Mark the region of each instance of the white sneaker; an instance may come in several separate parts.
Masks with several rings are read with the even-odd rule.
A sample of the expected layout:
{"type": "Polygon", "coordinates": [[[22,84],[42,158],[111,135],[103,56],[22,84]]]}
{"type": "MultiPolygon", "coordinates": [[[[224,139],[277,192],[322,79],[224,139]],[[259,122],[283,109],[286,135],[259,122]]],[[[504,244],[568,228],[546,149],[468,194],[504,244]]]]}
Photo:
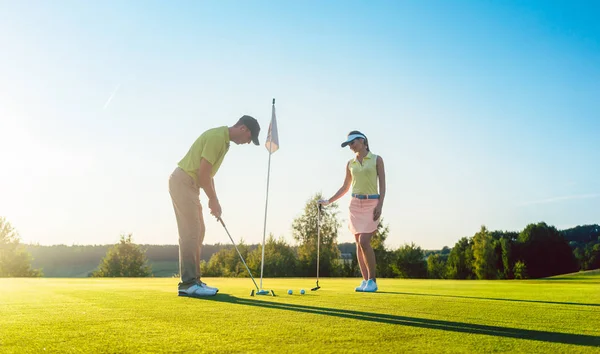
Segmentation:
{"type": "Polygon", "coordinates": [[[362,280],[361,284],[360,286],[355,288],[355,291],[358,292],[362,292],[364,288],[367,284],[367,281],[366,280],[362,280]]]}
{"type": "Polygon", "coordinates": [[[367,282],[366,286],[364,287],[362,291],[365,292],[376,292],[378,289],[377,283],[372,279],[369,279],[367,282]]]}
{"type": "Polygon", "coordinates": [[[192,285],[186,289],[179,289],[178,294],[179,296],[194,297],[201,297],[212,296],[216,295],[217,291],[215,291],[213,287],[213,289],[208,289],[201,286],[201,285],[197,283],[192,285]]]}
{"type": "Polygon", "coordinates": [[[201,281],[199,281],[201,287],[204,287],[202,288],[207,289],[215,291],[215,293],[218,293],[219,289],[217,288],[208,286],[207,284],[201,281]]]}

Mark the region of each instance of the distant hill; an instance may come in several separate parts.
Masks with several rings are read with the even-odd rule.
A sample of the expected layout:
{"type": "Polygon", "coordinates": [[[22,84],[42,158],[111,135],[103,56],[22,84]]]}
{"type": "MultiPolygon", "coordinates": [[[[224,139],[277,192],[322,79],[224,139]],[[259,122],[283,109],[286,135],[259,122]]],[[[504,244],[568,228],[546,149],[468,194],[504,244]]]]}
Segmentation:
{"type": "Polygon", "coordinates": [[[586,243],[597,240],[600,236],[600,227],[597,223],[592,225],[585,225],[579,226],[561,231],[561,233],[569,242],[586,243]]]}
{"type": "MultiPolygon", "coordinates": [[[[98,266],[112,245],[76,245],[72,246],[62,245],[43,246],[39,245],[25,245],[26,249],[30,252],[33,258],[32,265],[33,268],[42,268],[45,277],[88,277],[98,266]]],[[[178,245],[152,245],[144,244],[140,247],[145,250],[148,261],[152,268],[154,277],[169,277],[178,272],[178,245]]],[[[201,259],[208,262],[213,254],[225,247],[230,247],[230,245],[218,244],[214,245],[203,245],[201,259]]],[[[255,248],[259,245],[249,245],[250,250],[255,248]]]]}
{"type": "MultiPolygon", "coordinates": [[[[33,268],[41,268],[45,277],[88,277],[98,266],[112,245],[55,245],[49,246],[31,245],[25,244],[26,248],[31,254],[33,258],[32,264],[33,268]]],[[[154,245],[145,244],[140,245],[145,251],[154,276],[159,277],[169,277],[178,273],[178,245],[154,245]]],[[[600,236],[600,225],[595,224],[579,226],[559,231],[575,248],[587,243],[597,241],[600,236]]],[[[208,262],[213,254],[226,247],[232,247],[228,244],[208,244],[203,246],[201,259],[208,262]]],[[[338,244],[341,254],[356,254],[356,245],[351,242],[338,244]]],[[[427,254],[439,253],[446,254],[450,252],[450,248],[445,247],[441,250],[428,250],[427,254]]],[[[255,249],[258,245],[247,245],[251,250],[255,249]]]]}

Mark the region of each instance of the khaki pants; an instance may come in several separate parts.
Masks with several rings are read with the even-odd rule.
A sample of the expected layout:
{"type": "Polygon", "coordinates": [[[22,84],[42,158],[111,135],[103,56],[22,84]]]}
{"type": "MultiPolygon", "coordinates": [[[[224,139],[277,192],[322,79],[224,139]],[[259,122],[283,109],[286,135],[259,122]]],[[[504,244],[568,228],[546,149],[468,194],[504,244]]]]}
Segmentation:
{"type": "Polygon", "coordinates": [[[193,178],[180,168],[178,166],[169,177],[169,191],[172,201],[178,226],[179,240],[179,271],[181,279],[179,287],[186,287],[200,279],[200,262],[201,248],[205,233],[205,226],[202,213],[202,209],[199,198],[200,190],[193,178]]]}

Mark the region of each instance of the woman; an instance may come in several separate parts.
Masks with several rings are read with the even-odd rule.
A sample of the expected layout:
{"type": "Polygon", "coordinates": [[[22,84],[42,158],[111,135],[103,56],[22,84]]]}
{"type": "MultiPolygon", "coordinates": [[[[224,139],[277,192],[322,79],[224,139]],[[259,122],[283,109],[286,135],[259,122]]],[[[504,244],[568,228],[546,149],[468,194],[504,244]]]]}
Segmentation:
{"type": "Polygon", "coordinates": [[[349,146],[356,156],[346,164],[346,176],[342,187],[329,199],[317,201],[322,205],[327,205],[333,203],[344,195],[352,188],[352,196],[349,209],[349,230],[354,234],[356,243],[358,260],[363,279],[360,285],[355,290],[361,292],[374,292],[378,290],[376,279],[376,261],[374,252],[371,246],[371,239],[378,226],[386,191],[384,163],[381,157],[371,153],[367,137],[359,131],[351,131],[348,135],[346,141],[341,144],[342,147],[349,146]]]}

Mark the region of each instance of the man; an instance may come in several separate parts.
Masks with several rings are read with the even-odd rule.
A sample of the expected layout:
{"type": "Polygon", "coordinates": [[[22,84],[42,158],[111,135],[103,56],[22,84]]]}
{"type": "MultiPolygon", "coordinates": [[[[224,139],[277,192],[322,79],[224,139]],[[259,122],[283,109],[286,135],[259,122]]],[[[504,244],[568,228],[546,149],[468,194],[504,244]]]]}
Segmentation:
{"type": "Polygon", "coordinates": [[[196,297],[217,295],[218,289],[209,286],[200,280],[200,254],[205,231],[202,209],[199,198],[201,187],[209,199],[208,204],[211,214],[219,221],[222,211],[216,192],[213,178],[217,172],[229,148],[230,140],[239,145],[252,142],[256,145],[260,145],[258,139],[260,127],[256,119],[245,114],[231,127],[223,126],[207,130],[196,140],[170,176],[169,181],[169,189],[177,221],[179,237],[179,270],[181,279],[178,288],[179,296],[187,296],[196,297]]]}

